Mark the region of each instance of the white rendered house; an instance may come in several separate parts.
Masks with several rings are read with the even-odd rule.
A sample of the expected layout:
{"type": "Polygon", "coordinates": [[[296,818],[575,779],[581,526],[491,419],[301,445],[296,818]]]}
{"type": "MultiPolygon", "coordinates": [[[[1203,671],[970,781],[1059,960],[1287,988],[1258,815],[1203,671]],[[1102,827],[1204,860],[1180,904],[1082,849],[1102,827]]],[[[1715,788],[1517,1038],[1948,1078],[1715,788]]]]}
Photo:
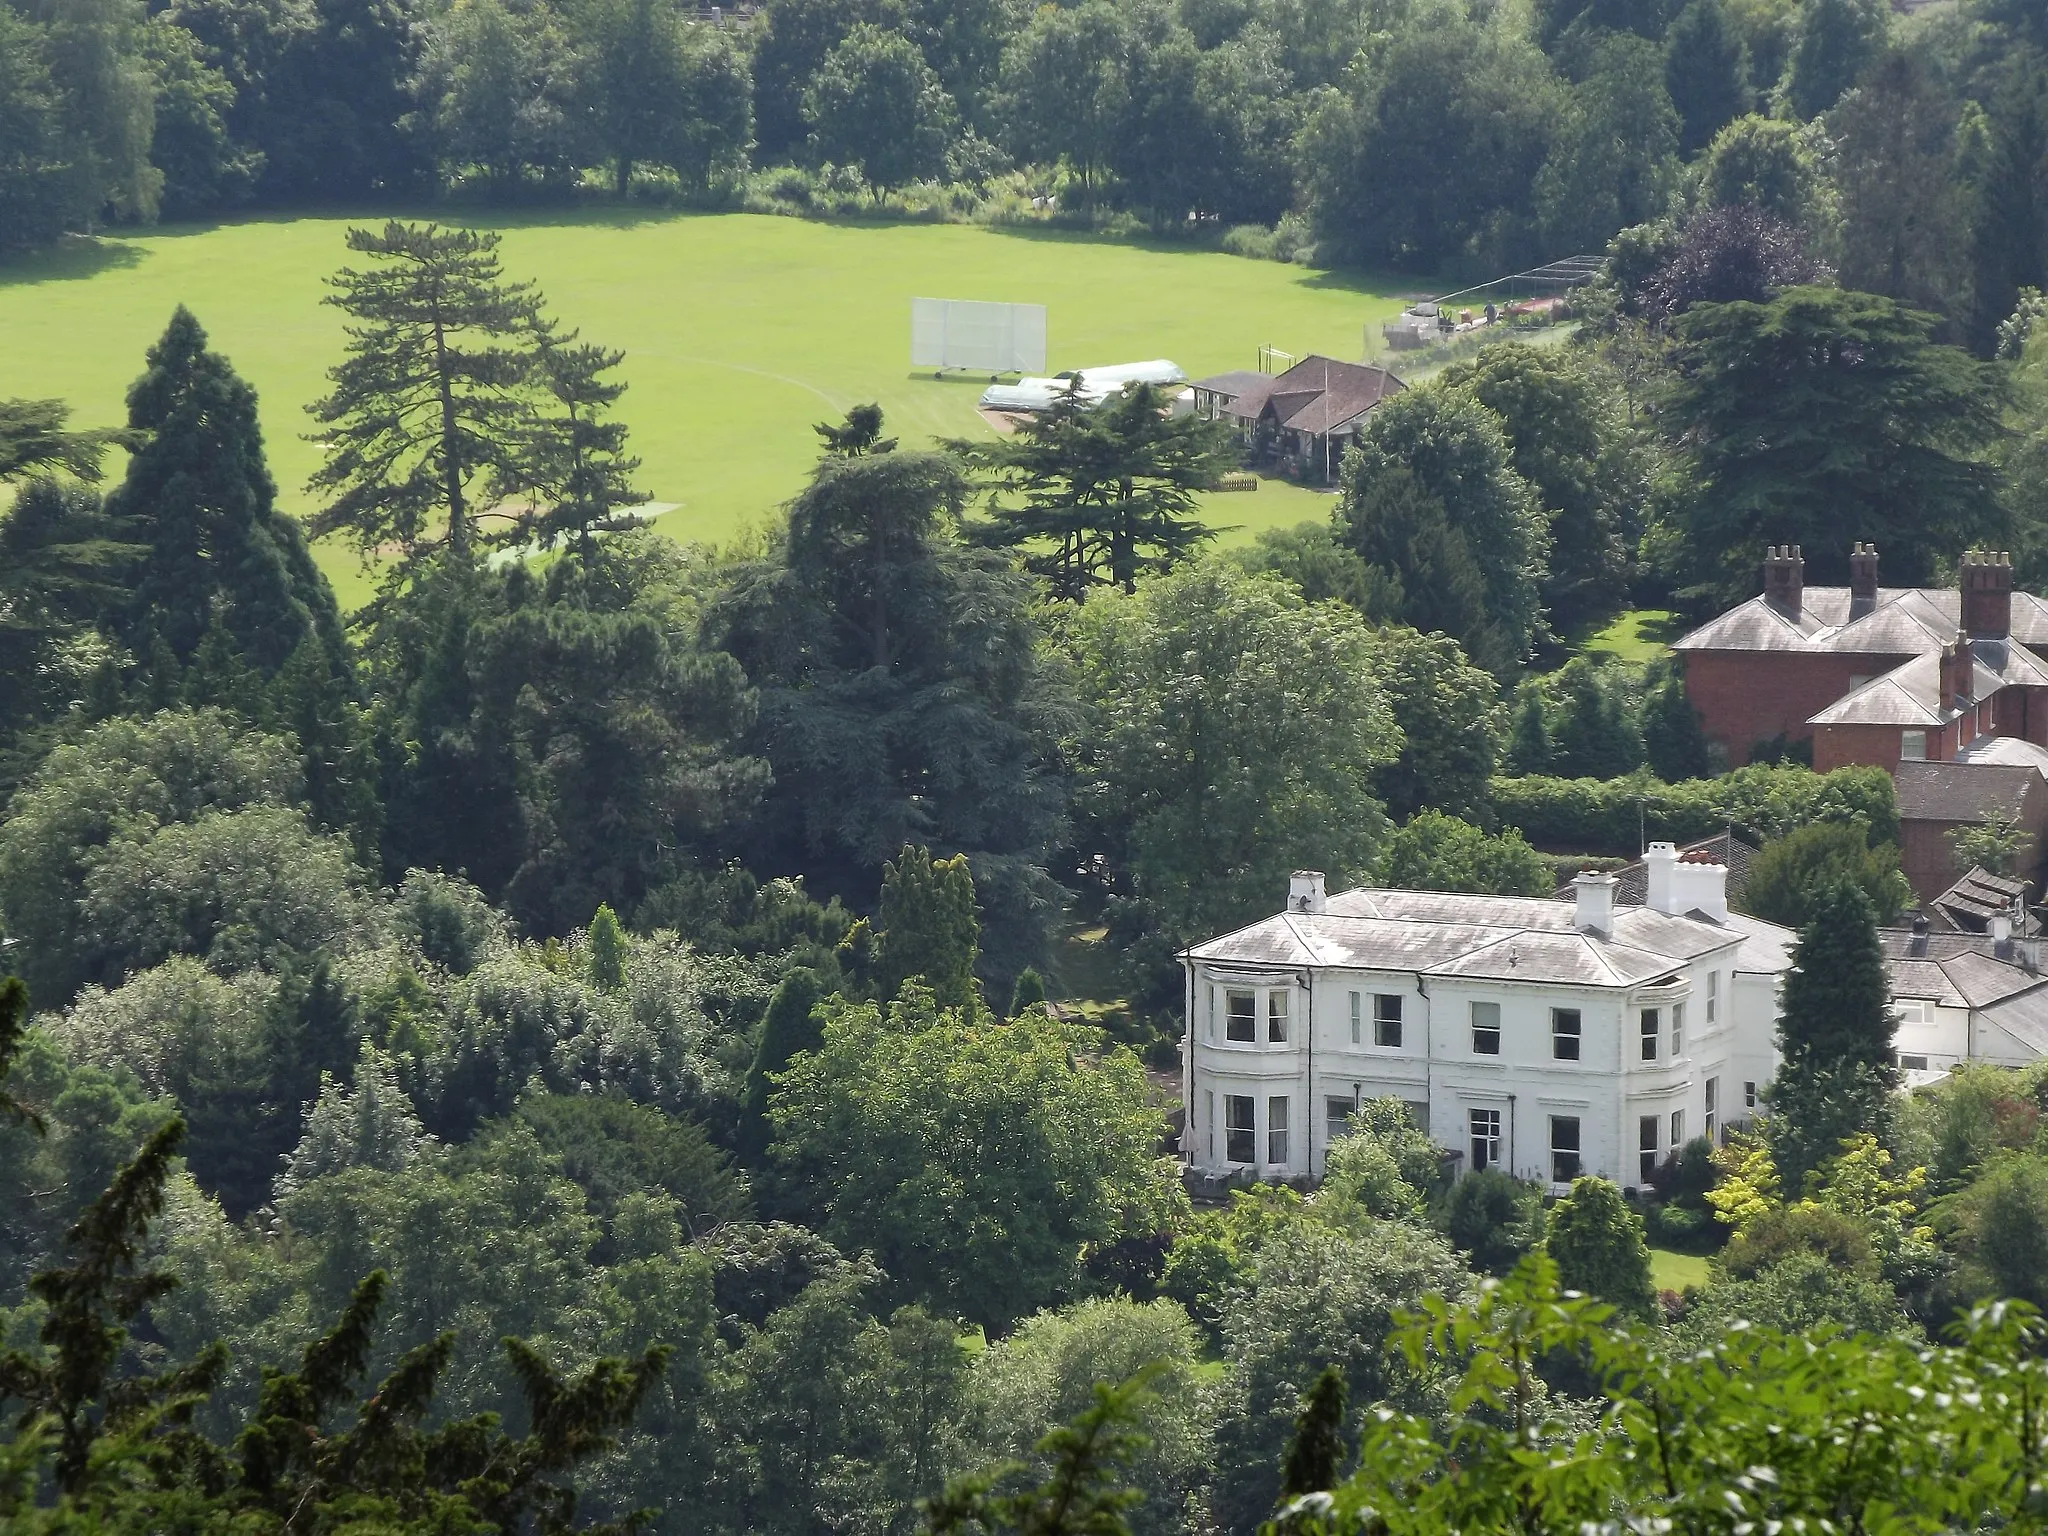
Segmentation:
{"type": "Polygon", "coordinates": [[[1193,1171],[1214,1177],[1313,1180],[1359,1101],[1397,1097],[1465,1169],[1491,1165],[1557,1187],[1584,1172],[1636,1187],[1678,1146],[1748,1117],[1777,1063],[1778,993],[1794,934],[1726,908],[1724,865],[1682,858],[1669,842],[1651,845],[1646,904],[1617,907],[1612,875],[1580,875],[1574,902],[1363,888],[1328,896],[1320,872],[1296,872],[1284,913],[1187,950],[1183,1156],[1193,1171]]]}

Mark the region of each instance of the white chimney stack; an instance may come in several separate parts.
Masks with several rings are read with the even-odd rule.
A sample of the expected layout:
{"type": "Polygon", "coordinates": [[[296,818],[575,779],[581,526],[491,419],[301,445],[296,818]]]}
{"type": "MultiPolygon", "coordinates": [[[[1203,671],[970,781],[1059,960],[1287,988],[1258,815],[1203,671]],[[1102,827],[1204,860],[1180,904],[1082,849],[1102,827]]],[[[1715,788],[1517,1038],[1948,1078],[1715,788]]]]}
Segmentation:
{"type": "Polygon", "coordinates": [[[1676,912],[1682,914],[1697,910],[1716,922],[1726,921],[1728,914],[1726,891],[1727,866],[1698,855],[1680,859],[1673,867],[1673,900],[1676,912]]]}
{"type": "Polygon", "coordinates": [[[1327,902],[1326,884],[1324,872],[1315,870],[1297,870],[1291,874],[1288,902],[1289,912],[1318,915],[1326,912],[1327,902]]]}
{"type": "Polygon", "coordinates": [[[1990,934],[1996,944],[2002,946],[2010,942],[2013,932],[2013,919],[2010,911],[2002,909],[1991,913],[1989,921],[1990,934]]]}
{"type": "Polygon", "coordinates": [[[1673,870],[1677,862],[1677,852],[1674,844],[1668,841],[1657,841],[1649,844],[1643,860],[1646,868],[1647,884],[1645,902],[1650,909],[1668,915],[1684,909],[1672,906],[1674,891],[1673,870]]]}
{"type": "Polygon", "coordinates": [[[1652,842],[1644,859],[1647,875],[1646,905],[1666,915],[1681,916],[1696,910],[1717,922],[1725,922],[1728,916],[1726,892],[1727,867],[1700,854],[1681,857],[1671,842],[1652,842]]]}
{"type": "Polygon", "coordinates": [[[1576,876],[1573,882],[1576,901],[1575,926],[1582,931],[1606,934],[1612,931],[1615,893],[1618,881],[1610,874],[1585,871],[1576,876]]]}

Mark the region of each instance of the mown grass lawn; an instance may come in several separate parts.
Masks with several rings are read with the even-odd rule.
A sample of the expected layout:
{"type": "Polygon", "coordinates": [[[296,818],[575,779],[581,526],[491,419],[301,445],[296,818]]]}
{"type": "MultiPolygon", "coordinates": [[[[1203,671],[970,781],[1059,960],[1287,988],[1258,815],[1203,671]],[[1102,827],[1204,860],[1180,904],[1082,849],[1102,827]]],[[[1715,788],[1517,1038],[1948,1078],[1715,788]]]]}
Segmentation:
{"type": "MultiPolygon", "coordinates": [[[[590,340],[625,350],[623,407],[649,495],[673,506],[659,524],[679,539],[725,540],[798,490],[817,451],[810,424],[872,399],[886,407],[890,428],[911,443],[989,431],[973,408],[984,381],[939,382],[908,371],[908,301],[921,295],[1046,303],[1053,369],[1166,356],[1195,376],[1254,365],[1261,344],[1352,359],[1400,307],[1396,283],[1183,248],[1050,231],[916,225],[849,226],[753,215],[630,214],[607,211],[462,220],[502,230],[507,274],[539,282],[555,314],[590,340]]],[[[126,389],[177,303],[185,303],[259,393],[271,462],[288,508],[308,511],[303,482],[317,460],[304,410],[342,349],[342,314],[321,302],[324,278],[345,262],[344,230],[383,216],[271,218],[131,234],[0,266],[0,396],[64,397],[81,425],[118,425],[126,389]]],[[[1256,492],[1216,495],[1209,516],[1239,537],[1327,513],[1329,496],[1270,481],[1256,492]]],[[[322,562],[354,600],[366,591],[345,551],[322,549],[322,562]]]]}
{"type": "Polygon", "coordinates": [[[1649,1250],[1653,1284],[1657,1289],[1681,1292],[1688,1286],[1705,1286],[1709,1277],[1709,1262],[1705,1257],[1652,1246],[1649,1250]]]}
{"type": "Polygon", "coordinates": [[[1576,648],[1590,654],[1609,654],[1622,661],[1645,664],[1669,653],[1671,641],[1684,632],[1679,615],[1669,610],[1642,609],[1624,611],[1598,629],[1579,639],[1576,648]]]}

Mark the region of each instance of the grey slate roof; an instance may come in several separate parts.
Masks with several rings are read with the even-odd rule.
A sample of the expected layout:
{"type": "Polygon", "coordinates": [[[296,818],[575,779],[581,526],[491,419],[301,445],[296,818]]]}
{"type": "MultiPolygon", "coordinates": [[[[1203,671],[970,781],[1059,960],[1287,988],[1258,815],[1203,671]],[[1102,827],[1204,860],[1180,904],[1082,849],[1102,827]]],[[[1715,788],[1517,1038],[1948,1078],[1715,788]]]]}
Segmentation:
{"type": "Polygon", "coordinates": [[[1965,763],[2031,767],[2048,779],[2048,749],[2017,737],[1991,736],[1983,737],[1963,747],[1956,755],[1956,761],[1965,763]]]}
{"type": "MultiPolygon", "coordinates": [[[[1809,724],[1869,724],[1932,727],[1945,723],[1955,712],[1942,697],[1941,658],[1938,650],[1920,654],[1851,692],[1809,719],[1809,724]]],[[[1972,700],[1982,700],[2007,685],[2048,686],[2048,669],[2023,646],[2004,641],[1972,640],[1972,700]]]]}
{"type": "Polygon", "coordinates": [[[2032,767],[1990,763],[1901,761],[1893,770],[1899,813],[1902,819],[1960,823],[2020,819],[2027,794],[2042,775],[2032,767]]]}
{"type": "MultiPolygon", "coordinates": [[[[1808,587],[1803,590],[1801,608],[1796,614],[1785,614],[1760,594],[1722,614],[1673,643],[1676,650],[1791,651],[1908,656],[1939,649],[1955,636],[1960,620],[1960,594],[1952,588],[1880,588],[1870,611],[1852,618],[1852,591],[1847,587],[1808,587]]],[[[2027,646],[2048,646],[2048,600],[2016,590],[2011,598],[2011,635],[2027,646]]]]}
{"type": "Polygon", "coordinates": [[[1985,934],[1935,933],[1917,936],[1903,929],[1887,929],[1880,932],[1894,997],[1929,1000],[1942,1007],[1975,1009],[1983,1019],[1997,1024],[2031,1047],[2048,1055],[2048,972],[2027,970],[2016,950],[2001,958],[1994,940],[1985,934]]]}
{"type": "Polygon", "coordinates": [[[1253,370],[1234,370],[1195,381],[1192,388],[1235,399],[1257,390],[1262,397],[1276,377],[1253,370]]]}
{"type": "Polygon", "coordinates": [[[1700,916],[1673,917],[1638,906],[1616,906],[1611,933],[1588,933],[1575,927],[1575,908],[1553,900],[1362,888],[1330,896],[1324,914],[1285,912],[1189,949],[1191,959],[1259,968],[1304,966],[1411,971],[1432,975],[1605,987],[1629,987],[1655,980],[1695,957],[1734,948],[1738,969],[1776,972],[1785,968],[1792,934],[1746,916],[1721,924],[1700,916]]]}

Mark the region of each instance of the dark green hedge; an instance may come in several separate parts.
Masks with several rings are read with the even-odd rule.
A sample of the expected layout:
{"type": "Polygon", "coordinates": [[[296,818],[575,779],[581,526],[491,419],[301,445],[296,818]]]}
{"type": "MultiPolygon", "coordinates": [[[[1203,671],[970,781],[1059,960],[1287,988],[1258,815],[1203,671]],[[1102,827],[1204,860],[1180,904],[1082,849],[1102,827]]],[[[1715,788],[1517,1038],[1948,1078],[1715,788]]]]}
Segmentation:
{"type": "Polygon", "coordinates": [[[1898,841],[1899,823],[1891,776],[1879,767],[1852,767],[1821,775],[1803,767],[1757,765],[1716,778],[1665,784],[1646,772],[1614,780],[1564,779],[1541,776],[1497,777],[1491,783],[1492,802],[1501,826],[1518,828],[1537,847],[1593,854],[1636,855],[1641,837],[1686,842],[1710,836],[1731,823],[1755,837],[1771,837],[1819,820],[1856,820],[1866,827],[1871,842],[1898,841]]]}

